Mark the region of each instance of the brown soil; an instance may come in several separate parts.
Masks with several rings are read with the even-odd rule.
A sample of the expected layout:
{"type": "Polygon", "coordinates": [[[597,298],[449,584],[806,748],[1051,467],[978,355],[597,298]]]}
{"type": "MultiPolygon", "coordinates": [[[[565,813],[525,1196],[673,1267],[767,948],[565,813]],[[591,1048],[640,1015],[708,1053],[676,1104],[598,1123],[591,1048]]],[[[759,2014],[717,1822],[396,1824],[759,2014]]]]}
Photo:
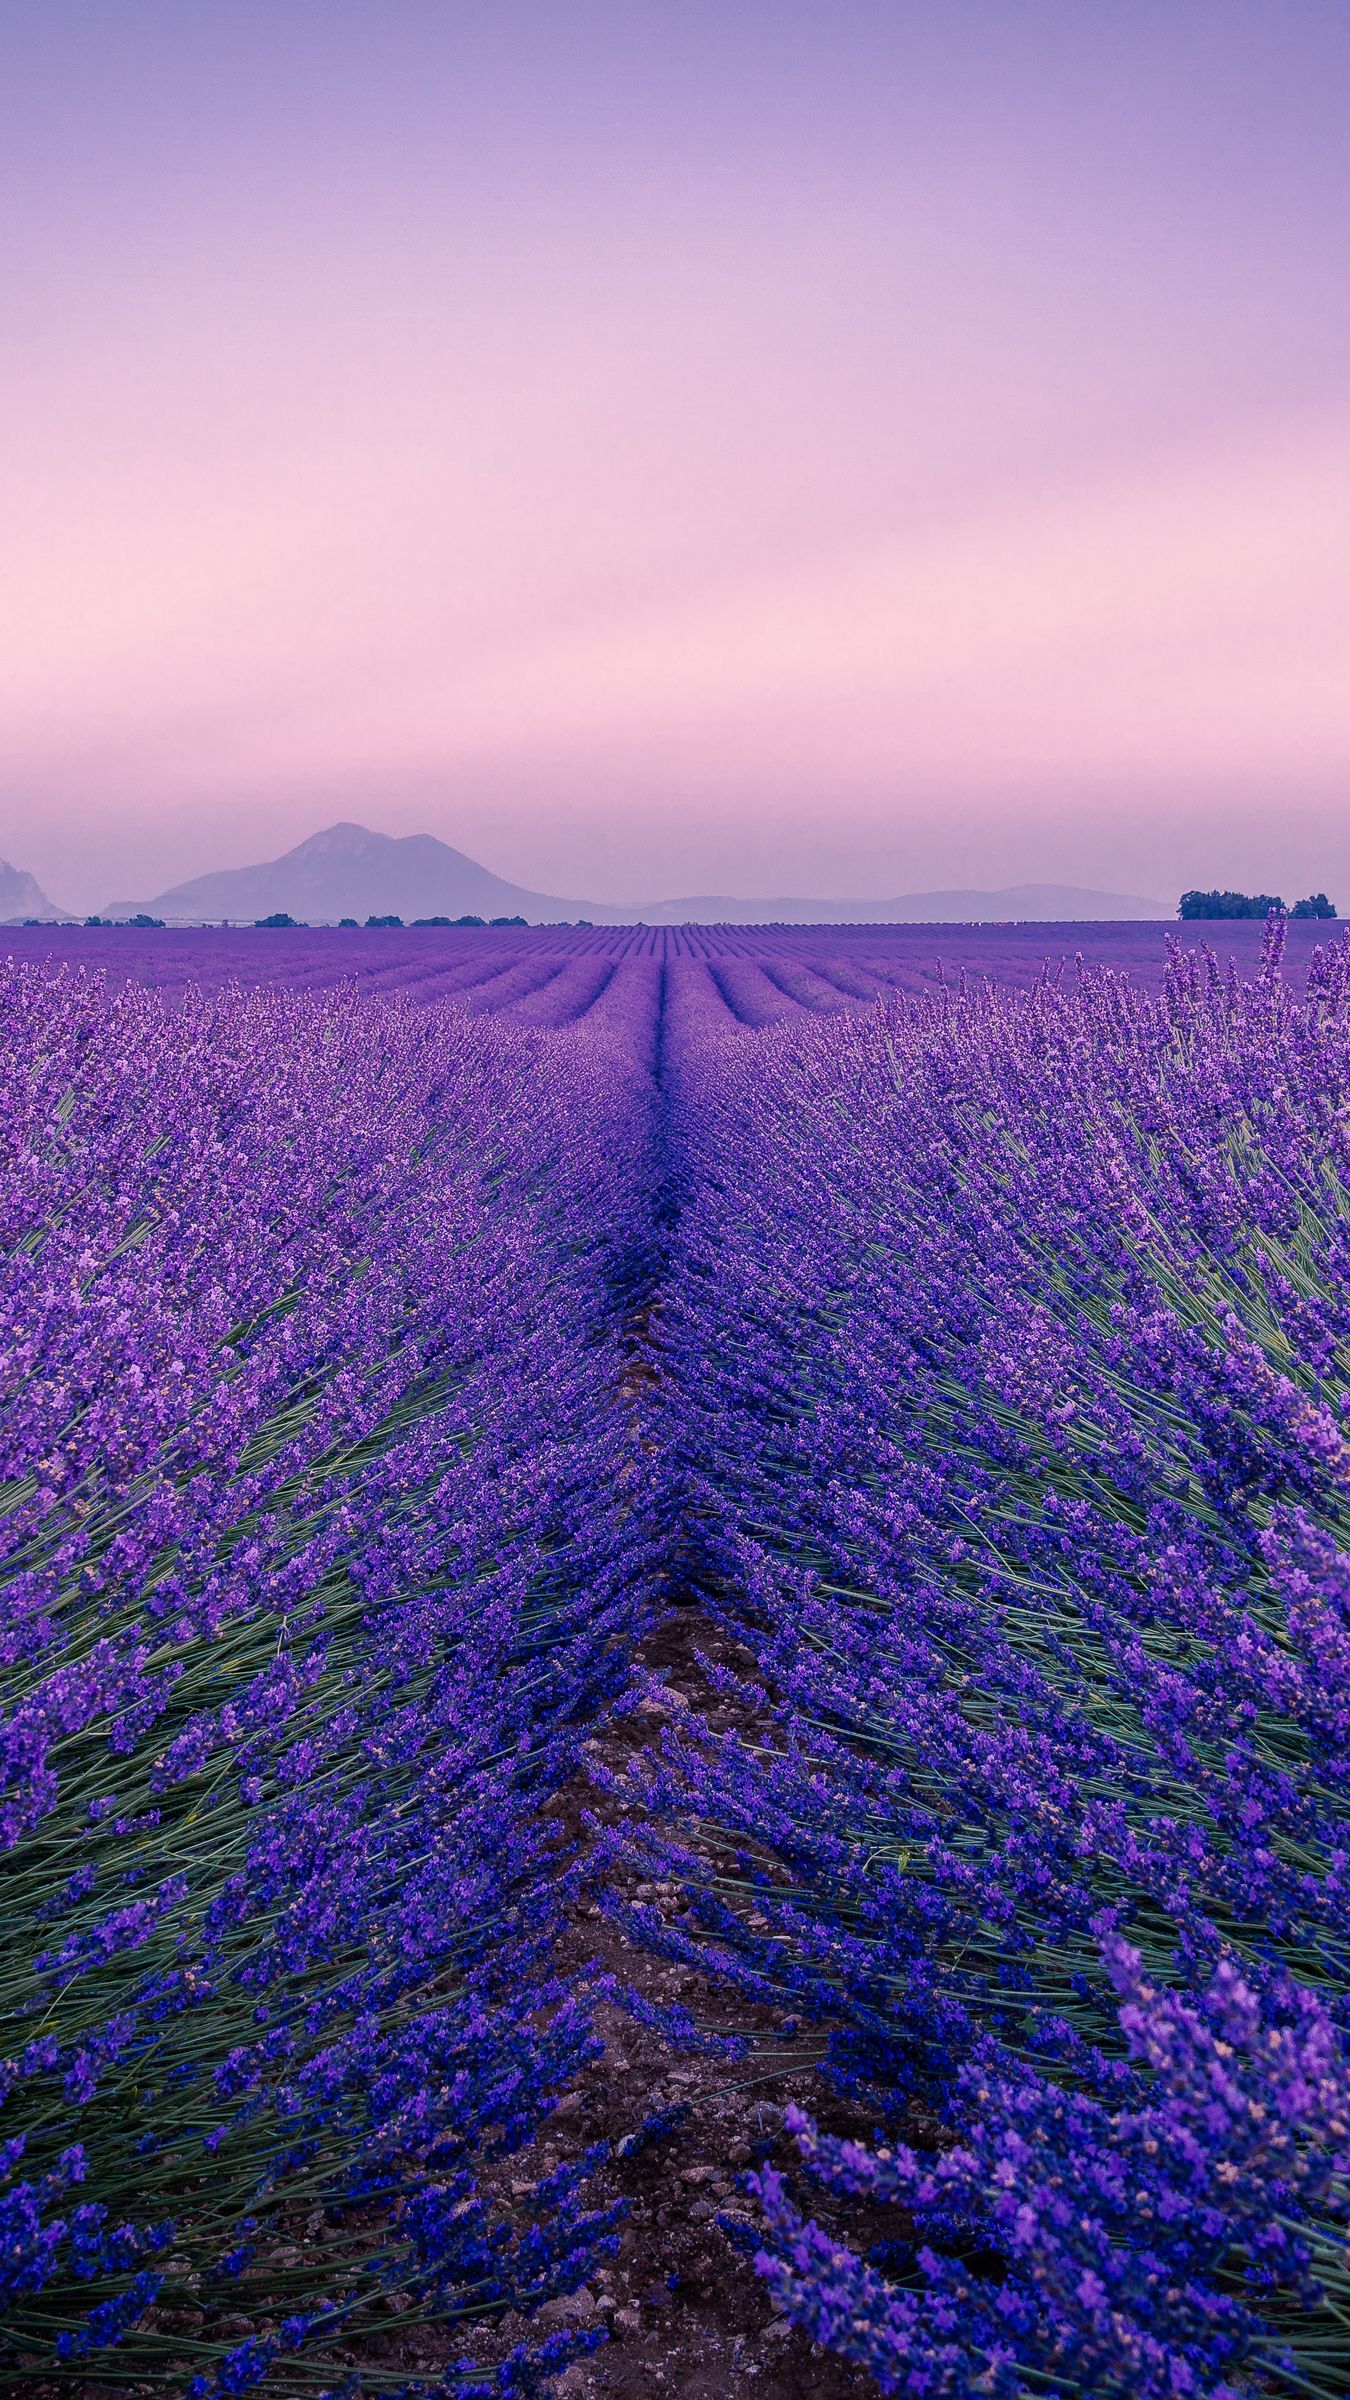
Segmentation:
{"type": "MultiPolygon", "coordinates": [[[[744,2031],[753,2020],[755,2056],[676,2051],[618,2007],[601,2004],[597,2023],[607,2048],[525,2157],[512,2163],[518,2176],[602,2140],[615,2148],[655,2110],[682,2105],[688,2112],[672,2135],[628,2158],[614,2156],[600,2180],[603,2196],[625,2202],[617,2255],[574,2297],[545,2305],[544,2325],[606,2327],[606,2345],[567,2369],[556,2387],[562,2395],[606,2394],[624,2400],[653,2389],[679,2400],[720,2400],[749,2386],[765,2400],[842,2400],[876,2391],[870,2378],[830,2357],[776,2314],[765,2285],[718,2225],[718,2215],[750,2216],[738,2178],[752,2162],[766,2156],[787,2168],[796,2153],[780,2132],[786,2102],[813,2096],[811,2045],[785,2045],[769,2019],[698,1975],[635,1947],[592,1900],[584,1904],[571,1934],[569,1965],[582,1974],[605,1971],[652,2002],[682,2004],[705,2028],[744,2031]]],[[[680,1608],[652,1631],[637,1653],[638,1670],[660,1671],[668,1691],[707,1704],[694,1652],[734,1657],[733,1647],[696,1608],[680,1608]]],[[[607,1727],[590,1748],[613,1774],[659,1733],[660,1704],[650,1703],[607,1727]]],[[[578,1831],[588,1810],[610,1818],[622,1804],[583,1786],[560,1796],[554,1810],[578,1831]]],[[[519,2340],[541,2324],[538,2318],[501,2328],[519,2340]]],[[[625,1896],[649,1900],[654,1888],[632,1878],[625,1896]]],[[[732,1714],[720,1703],[712,1713],[726,1723],[732,1714]]]]}

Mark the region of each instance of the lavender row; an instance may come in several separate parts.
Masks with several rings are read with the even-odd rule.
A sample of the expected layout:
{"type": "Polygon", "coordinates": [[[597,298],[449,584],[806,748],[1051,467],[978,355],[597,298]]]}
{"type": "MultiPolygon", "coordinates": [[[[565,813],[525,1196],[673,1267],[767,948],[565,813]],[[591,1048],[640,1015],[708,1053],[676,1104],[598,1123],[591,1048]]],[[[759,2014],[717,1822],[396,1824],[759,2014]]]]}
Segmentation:
{"type": "Polygon", "coordinates": [[[111,998],[95,979],[11,968],[0,992],[10,1062],[1,1145],[0,1824],[9,1886],[1,1953],[0,2371],[25,2383],[63,2374],[186,2392],[527,2389],[537,2371],[522,2354],[485,2380],[471,2371],[473,2321],[574,2286],[607,2236],[577,2170],[515,2185],[509,2214],[494,2200],[500,2161],[529,2141],[594,2042],[553,1961],[571,1877],[542,1812],[624,1669],[649,1570],[613,1329],[648,1206],[650,1085],[615,1052],[422,1012],[286,994],[188,996],[173,1013],[135,987],[111,998]],[[397,2370],[362,2365],[394,2328],[405,2346],[397,2370]]]}
{"type": "Polygon", "coordinates": [[[688,1710],[651,1761],[621,1853],[687,1896],[680,1911],[632,1917],[642,1936],[818,2034],[829,2059],[817,2118],[795,2117],[803,2170],[829,2198],[829,2229],[775,2172],[758,2179],[760,2265],[795,2318],[898,2394],[1343,2392],[1350,2381],[1350,1876],[1350,945],[1319,956],[1300,1000],[1269,955],[1254,984],[1179,952],[1156,999],[1105,972],[1018,999],[988,990],[722,1040],[687,1010],[678,1069],[686,1205],[660,1321],[665,1437],[678,1464],[709,1605],[752,1654],[746,1678],[708,1671],[767,1735],[715,1734],[688,1710]],[[838,2230],[861,2200],[892,2223],[867,2252],[838,2230]]]}

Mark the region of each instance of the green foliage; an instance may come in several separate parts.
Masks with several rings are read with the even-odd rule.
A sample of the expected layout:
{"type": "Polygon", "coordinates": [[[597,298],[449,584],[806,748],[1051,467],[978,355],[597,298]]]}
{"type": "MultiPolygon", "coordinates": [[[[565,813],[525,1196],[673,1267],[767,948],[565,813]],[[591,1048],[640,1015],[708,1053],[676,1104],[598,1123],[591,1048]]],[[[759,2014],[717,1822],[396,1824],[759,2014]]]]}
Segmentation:
{"type": "Polygon", "coordinates": [[[1215,919],[1263,918],[1273,912],[1284,913],[1284,903],[1280,897],[1264,894],[1249,895],[1230,890],[1214,890],[1209,891],[1191,890],[1181,895],[1177,913],[1182,920],[1215,919]]]}

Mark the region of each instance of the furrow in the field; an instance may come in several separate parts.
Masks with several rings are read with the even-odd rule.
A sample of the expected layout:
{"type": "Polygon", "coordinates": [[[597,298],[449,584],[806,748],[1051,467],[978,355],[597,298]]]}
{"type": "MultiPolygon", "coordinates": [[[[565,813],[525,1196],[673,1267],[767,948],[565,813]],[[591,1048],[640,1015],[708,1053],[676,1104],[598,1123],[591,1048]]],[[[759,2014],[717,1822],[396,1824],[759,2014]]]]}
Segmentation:
{"type": "Polygon", "coordinates": [[[570,1025],[597,1000],[616,970],[614,961],[593,954],[562,960],[548,982],[522,994],[497,1010],[504,1020],[513,1024],[555,1029],[570,1025]]]}
{"type": "Polygon", "coordinates": [[[863,1003],[876,1000],[887,987],[883,980],[853,960],[834,956],[827,958],[811,958],[811,971],[851,1000],[863,1003]]]}
{"type": "Polygon", "coordinates": [[[678,1084],[687,1063],[699,1056],[708,1044],[739,1036],[744,1028],[715,978],[709,961],[695,957],[670,958],[664,970],[663,1009],[661,1032],[663,1059],[674,1086],[678,1084]]]}
{"type": "Polygon", "coordinates": [[[799,1012],[799,1004],[773,982],[758,963],[748,960],[725,957],[709,964],[708,971],[728,1008],[741,1024],[753,1028],[762,1027],[799,1012]]]}
{"type": "MultiPolygon", "coordinates": [[[[921,958],[877,952],[865,954],[857,963],[869,973],[874,973],[885,987],[900,993],[916,996],[939,989],[947,978],[940,947],[936,939],[931,949],[921,958]]],[[[958,965],[953,968],[950,980],[954,984],[959,981],[960,969],[958,965]]]]}
{"type": "Polygon", "coordinates": [[[657,957],[629,955],[616,959],[606,982],[588,1008],[578,1014],[575,1028],[589,1040],[604,1043],[630,1057],[648,1074],[656,1070],[664,968],[657,957]]]}
{"type": "Polygon", "coordinates": [[[460,1004],[472,1015],[501,1013],[528,994],[543,988],[563,971],[564,962],[557,954],[532,951],[514,962],[499,967],[493,974],[460,995],[460,1004]]]}
{"type": "Polygon", "coordinates": [[[775,959],[765,958],[758,963],[761,974],[795,1006],[814,1014],[834,1015],[848,1005],[846,997],[813,967],[781,954],[775,959]]]}
{"type": "Polygon", "coordinates": [[[385,998],[423,1004],[446,999],[481,982],[487,974],[500,971],[500,963],[485,958],[457,964],[444,962],[405,962],[357,975],[357,987],[363,998],[385,998]]]}

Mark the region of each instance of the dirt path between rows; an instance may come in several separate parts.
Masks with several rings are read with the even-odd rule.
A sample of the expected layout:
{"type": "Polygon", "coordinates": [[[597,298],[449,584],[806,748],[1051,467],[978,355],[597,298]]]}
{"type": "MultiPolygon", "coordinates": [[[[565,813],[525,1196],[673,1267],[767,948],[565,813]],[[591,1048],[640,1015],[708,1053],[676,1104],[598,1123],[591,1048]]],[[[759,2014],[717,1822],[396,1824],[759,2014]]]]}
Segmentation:
{"type": "MultiPolygon", "coordinates": [[[[719,2400],[749,2388],[767,2400],[860,2400],[877,2389],[871,2378],[830,2357],[775,2312],[766,2286],[718,2224],[719,2216],[752,2217],[740,2180],[749,2167],[766,2159],[787,2169],[796,2153],[781,2133],[784,2107],[811,2094],[812,2070],[760,2011],[751,2058],[676,2049],[620,2007],[602,1999],[595,2020],[606,2049],[535,2144],[543,2164],[603,2140],[611,2149],[599,2190],[624,2205],[617,2254],[575,2297],[545,2304],[545,2322],[606,2330],[604,2345],[566,2370],[556,2389],[569,2400],[592,2394],[627,2400],[654,2389],[676,2400],[719,2400]],[[679,2120],[664,2138],[625,2155],[623,2145],[654,2113],[678,2110],[679,2120]]],[[[612,1824],[623,1815],[622,1784],[629,1763],[659,1741],[663,1711],[657,1684],[719,1731],[739,1721],[733,1707],[710,1689],[698,1665],[699,1652],[730,1664],[738,1654],[678,1569],[668,1609],[634,1652],[635,1681],[654,1687],[636,1711],[613,1715],[591,1737],[582,1774],[551,1806],[567,1835],[587,1852],[589,1819],[612,1824]]],[[[562,1960],[582,1984],[606,1975],[650,2004],[683,2006],[703,2029],[745,2032],[747,2007],[707,1978],[643,1949],[609,1918],[594,1887],[573,1919],[562,1960]]],[[[659,1304],[684,1181],[671,1148],[666,977],[664,972],[654,1064],[659,1100],[653,1135],[665,1196],[656,1213],[662,1251],[644,1301],[629,1320],[628,1368],[623,1381],[639,1463],[650,1448],[647,1407],[660,1376],[659,1304]]],[[[622,1900],[641,1903],[664,1896],[636,1874],[607,1867],[597,1881],[622,1900]]]]}
{"type": "MultiPolygon", "coordinates": [[[[717,2224],[719,2215],[751,2216],[738,2178],[761,2157],[788,2166],[794,2150],[780,2133],[785,2104],[807,2098],[813,2081],[809,2055],[799,2063],[760,2011],[755,2054],[746,2060],[675,2049],[619,2007],[602,2001],[596,2019],[607,2048],[536,2145],[545,2163],[606,2140],[613,2154],[599,2181],[602,2192],[625,2203],[617,2256],[574,2298],[546,2304],[545,2324],[607,2327],[606,2345],[564,2372],[558,2393],[630,2400],[652,2388],[682,2400],[721,2400],[750,2386],[766,2400],[847,2400],[876,2390],[872,2380],[829,2357],[774,2312],[766,2287],[717,2224]],[[627,2157],[617,2155],[623,2143],[654,2111],[684,2111],[672,2133],[627,2157]]],[[[629,1941],[592,1896],[583,1901],[566,1945],[566,1963],[581,1980],[607,1973],[655,2005],[679,2003],[705,2028],[745,2031],[747,2008],[691,1969],[669,1963],[629,1941]]],[[[695,1652],[733,1659],[734,1648],[696,1605],[682,1605],[655,1627],[637,1652],[636,1669],[659,1675],[670,1694],[695,1703],[719,1728],[733,1718],[707,1691],[695,1652]]],[[[660,1735],[661,1703],[651,1699],[607,1724],[589,1744],[592,1760],[620,1780],[629,1761],[660,1735]]],[[[612,1819],[622,1804],[584,1779],[555,1802],[553,1811],[583,1840],[586,1813],[612,1819]]],[[[661,1890],[633,1876],[608,1881],[626,1900],[661,1898],[661,1890]]]]}

